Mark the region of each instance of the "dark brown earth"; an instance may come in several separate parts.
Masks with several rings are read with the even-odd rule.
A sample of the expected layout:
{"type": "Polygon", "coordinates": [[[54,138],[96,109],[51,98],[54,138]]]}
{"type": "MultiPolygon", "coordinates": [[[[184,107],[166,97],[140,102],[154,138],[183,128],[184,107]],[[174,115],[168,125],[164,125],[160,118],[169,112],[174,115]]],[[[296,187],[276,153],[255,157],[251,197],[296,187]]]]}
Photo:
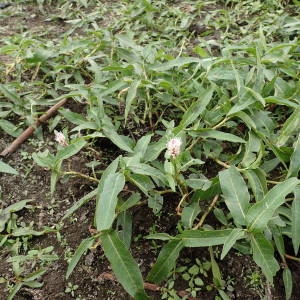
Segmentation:
{"type": "MultiPolygon", "coordinates": [[[[79,178],[60,178],[54,196],[50,196],[50,171],[37,166],[24,157],[42,149],[51,148],[49,142],[53,142],[53,137],[47,135],[45,130],[44,140],[39,143],[34,139],[27,141],[19,150],[4,161],[19,170],[20,176],[7,175],[0,172],[1,193],[2,197],[0,207],[5,207],[24,199],[32,199],[32,208],[24,209],[17,213],[19,222],[27,224],[33,222],[34,229],[41,230],[44,226],[55,228],[60,224],[59,238],[55,233],[49,233],[38,237],[34,237],[29,241],[30,249],[42,249],[52,245],[55,252],[59,259],[48,265],[47,271],[42,277],[43,287],[39,289],[27,288],[22,288],[14,299],[18,300],[33,299],[37,300],[46,299],[101,299],[105,300],[114,299],[130,299],[119,283],[101,278],[103,272],[111,272],[110,267],[100,247],[90,250],[81,260],[69,279],[65,279],[67,264],[68,253],[74,253],[81,240],[91,235],[90,229],[93,225],[93,213],[95,205],[94,198],[83,206],[70,218],[62,222],[65,211],[83,196],[96,187],[95,183],[79,178]],[[68,282],[78,286],[74,297],[65,292],[68,282]]],[[[157,218],[148,206],[140,206],[133,209],[133,236],[139,238],[132,243],[131,250],[145,278],[154,262],[163,243],[159,242],[154,243],[143,238],[153,230],[152,224],[156,224],[156,231],[175,234],[178,217],[175,212],[175,207],[179,200],[170,195],[165,197],[163,209],[160,218],[157,218]]],[[[259,270],[250,256],[241,255],[233,251],[223,261],[218,261],[224,279],[232,282],[233,291],[227,291],[231,299],[250,300],[261,299],[264,295],[268,295],[268,299],[284,299],[284,291],[282,279],[276,276],[274,288],[267,287],[259,270]],[[251,282],[254,273],[259,275],[257,281],[251,282]]],[[[60,20],[54,20],[49,23],[45,23],[45,15],[41,14],[36,6],[26,4],[17,7],[20,11],[12,12],[11,17],[0,21],[0,38],[25,31],[38,32],[48,29],[45,33],[50,38],[55,38],[65,31],[69,25],[60,20]]],[[[85,149],[68,161],[65,166],[73,170],[79,170],[83,173],[89,172],[85,164],[93,159],[100,160],[95,154],[85,149]]],[[[190,266],[194,264],[197,257],[201,261],[209,260],[209,252],[205,249],[186,249],[181,253],[179,264],[185,262],[188,258],[190,266]]],[[[10,264],[6,260],[9,255],[6,249],[0,248],[0,275],[12,283],[15,279],[10,264]]],[[[293,273],[294,287],[293,300],[300,299],[300,292],[297,286],[300,280],[300,267],[298,262],[288,262],[293,273]]],[[[214,291],[207,292],[204,287],[198,299],[214,300],[218,293],[214,291]]],[[[102,145],[101,156],[106,163],[112,160],[112,150],[102,145]]],[[[0,132],[0,150],[4,149],[13,139],[7,135],[0,132]]],[[[184,280],[177,278],[174,287],[176,291],[185,290],[188,286],[184,280]]],[[[0,284],[0,300],[7,299],[8,292],[5,284],[0,284]]],[[[158,292],[148,292],[155,299],[160,300],[162,295],[158,292]]],[[[211,271],[205,280],[205,284],[212,284],[211,271]]],[[[8,63],[7,58],[0,55],[1,63],[8,63]]],[[[28,272],[34,271],[29,267],[28,272]]],[[[210,169],[209,162],[206,167],[210,169]]]]}

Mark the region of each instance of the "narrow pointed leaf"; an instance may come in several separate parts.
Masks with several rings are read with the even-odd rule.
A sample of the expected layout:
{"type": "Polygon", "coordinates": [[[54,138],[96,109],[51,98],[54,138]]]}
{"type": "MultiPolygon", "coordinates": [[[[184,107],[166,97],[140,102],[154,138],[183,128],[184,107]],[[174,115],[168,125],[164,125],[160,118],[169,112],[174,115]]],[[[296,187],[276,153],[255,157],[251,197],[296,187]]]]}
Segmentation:
{"type": "Polygon", "coordinates": [[[300,242],[300,188],[298,185],[295,190],[295,196],[294,200],[292,204],[292,219],[291,223],[292,241],[293,245],[296,256],[297,255],[299,250],[300,242]]]}
{"type": "Polygon", "coordinates": [[[132,236],[132,216],[130,212],[129,211],[125,211],[121,213],[120,213],[117,220],[118,236],[120,238],[129,250],[131,242],[132,236]],[[120,229],[121,226],[121,231],[120,229]]]}
{"type": "Polygon", "coordinates": [[[123,242],[120,239],[115,231],[106,231],[101,234],[101,244],[103,248],[105,256],[106,256],[110,263],[113,271],[117,279],[122,285],[127,292],[133,297],[139,293],[143,293],[144,289],[142,276],[137,263],[135,261],[123,242]]]}
{"type": "Polygon", "coordinates": [[[63,220],[67,218],[71,215],[78,209],[87,202],[91,199],[96,196],[97,192],[97,189],[95,189],[89,193],[81,198],[70,207],[66,212],[63,218],[61,219],[63,220]]]}
{"type": "Polygon", "coordinates": [[[251,234],[251,244],[253,255],[254,260],[258,266],[262,269],[262,271],[266,277],[267,280],[271,283],[273,282],[273,278],[277,272],[280,268],[280,267],[274,256],[274,250],[271,243],[266,239],[262,233],[251,234]]]}
{"type": "Polygon", "coordinates": [[[263,170],[259,168],[255,169],[249,169],[244,171],[244,173],[246,177],[247,178],[253,193],[256,200],[258,202],[263,199],[265,195],[267,192],[267,185],[266,176],[263,170]]]}
{"type": "Polygon", "coordinates": [[[98,190],[97,202],[95,220],[97,230],[100,231],[105,230],[110,228],[114,220],[115,216],[115,211],[118,199],[117,197],[119,193],[123,190],[125,183],[125,178],[123,174],[119,173],[108,174],[103,183],[103,188],[98,190]]]}
{"type": "Polygon", "coordinates": [[[229,236],[226,239],[224,243],[221,255],[221,259],[223,259],[227,254],[232,247],[233,247],[237,240],[241,239],[241,238],[245,237],[245,233],[243,229],[237,228],[235,229],[233,229],[229,236]]]}
{"type": "Polygon", "coordinates": [[[181,219],[183,224],[186,228],[191,229],[193,225],[193,223],[197,216],[200,212],[201,210],[198,201],[194,201],[189,205],[183,208],[181,219]]]}
{"type": "Polygon", "coordinates": [[[298,107],[290,116],[286,121],[283,126],[282,128],[276,144],[278,147],[283,146],[296,130],[299,130],[300,124],[300,108],[298,105],[298,107]]]}
{"type": "Polygon", "coordinates": [[[290,299],[292,295],[293,285],[293,281],[292,274],[289,268],[286,267],[283,271],[283,279],[285,290],[285,299],[288,300],[290,299]]]}
{"type": "Polygon", "coordinates": [[[76,250],[71,260],[68,265],[66,276],[66,279],[68,279],[70,275],[78,263],[82,255],[90,248],[91,248],[94,242],[94,238],[92,237],[82,240],[79,246],[76,250]]]}
{"type": "Polygon", "coordinates": [[[227,141],[237,143],[245,143],[247,142],[243,139],[233,134],[220,131],[211,129],[198,129],[200,130],[195,130],[192,132],[198,133],[196,134],[204,138],[210,138],[223,141],[227,141]]]}
{"type": "Polygon", "coordinates": [[[278,184],[273,188],[265,195],[264,199],[257,203],[252,206],[249,210],[246,217],[247,222],[249,231],[259,230],[263,230],[266,228],[267,224],[272,217],[277,208],[285,202],[285,198],[288,194],[292,192],[299,182],[299,180],[295,178],[291,178],[279,184],[278,184]]]}
{"type": "Polygon", "coordinates": [[[247,211],[249,207],[250,196],[245,181],[235,167],[230,168],[220,172],[219,176],[221,188],[225,199],[225,202],[231,213],[233,218],[236,225],[245,225],[245,218],[247,211]]]}
{"type": "Polygon", "coordinates": [[[178,238],[182,240],[185,247],[205,247],[219,245],[224,244],[227,238],[231,233],[233,229],[226,229],[224,230],[209,230],[205,231],[201,230],[186,230],[182,233],[176,236],[176,238],[178,238]]]}
{"type": "Polygon", "coordinates": [[[297,142],[296,140],[293,153],[291,156],[289,168],[287,178],[292,177],[297,177],[300,169],[300,133],[298,136],[297,142]]]}
{"type": "Polygon", "coordinates": [[[73,143],[61,149],[57,154],[55,158],[57,162],[58,161],[63,160],[68,158],[76,154],[86,145],[86,141],[81,139],[81,140],[76,141],[73,143]]]}
{"type": "Polygon", "coordinates": [[[126,124],[129,112],[130,112],[130,109],[133,102],[136,97],[138,87],[140,84],[140,80],[137,80],[133,81],[130,87],[129,87],[126,99],[125,114],[125,124],[126,124]]]}
{"type": "Polygon", "coordinates": [[[211,88],[204,93],[202,97],[192,104],[189,108],[184,114],[180,123],[179,129],[180,128],[185,128],[197,119],[202,113],[205,109],[206,107],[209,103],[212,97],[214,90],[215,89],[211,88]]]}
{"type": "Polygon", "coordinates": [[[3,173],[7,173],[11,174],[18,175],[18,171],[17,171],[13,168],[7,164],[1,161],[0,162],[0,174],[1,172],[3,173]]]}
{"type": "Polygon", "coordinates": [[[172,240],[166,244],[162,249],[155,264],[154,265],[151,270],[147,277],[147,280],[151,282],[158,283],[167,278],[168,275],[175,266],[176,265],[176,261],[182,248],[183,248],[183,242],[180,240],[172,240]]]}

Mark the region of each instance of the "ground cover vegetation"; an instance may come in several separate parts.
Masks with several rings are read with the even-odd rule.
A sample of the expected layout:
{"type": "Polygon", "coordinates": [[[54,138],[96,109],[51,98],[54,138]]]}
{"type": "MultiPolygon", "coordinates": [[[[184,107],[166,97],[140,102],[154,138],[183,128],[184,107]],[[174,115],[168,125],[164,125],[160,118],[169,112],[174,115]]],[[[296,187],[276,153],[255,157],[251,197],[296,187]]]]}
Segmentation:
{"type": "Polygon", "coordinates": [[[300,10],[299,1],[239,1],[235,0],[179,1],[112,1],[18,0],[0,5],[0,143],[2,154],[0,162],[0,299],[299,299],[300,294],[295,285],[300,278],[300,188],[298,176],[300,165],[300,112],[299,53],[300,10]],[[7,148],[27,127],[32,134],[14,150],[7,148]],[[59,103],[56,115],[44,113],[59,103]]]}

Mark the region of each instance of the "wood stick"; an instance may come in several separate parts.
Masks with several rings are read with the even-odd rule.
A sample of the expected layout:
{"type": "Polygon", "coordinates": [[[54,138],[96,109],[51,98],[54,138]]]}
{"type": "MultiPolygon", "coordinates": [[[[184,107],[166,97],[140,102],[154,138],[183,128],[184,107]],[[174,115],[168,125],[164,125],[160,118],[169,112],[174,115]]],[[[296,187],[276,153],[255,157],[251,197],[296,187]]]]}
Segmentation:
{"type": "Polygon", "coordinates": [[[61,107],[66,103],[68,99],[63,99],[57,103],[48,110],[40,117],[37,120],[34,124],[30,126],[18,137],[5,149],[1,152],[0,156],[5,156],[10,154],[17,150],[19,146],[23,143],[32,135],[36,128],[40,126],[41,124],[45,122],[57,112],[57,110],[61,107]]]}
{"type": "MultiPolygon", "coordinates": [[[[147,290],[156,292],[161,290],[162,288],[159,286],[158,285],[146,282],[144,282],[144,288],[147,290]]],[[[117,281],[117,280],[113,274],[105,272],[104,272],[99,275],[98,279],[102,280],[104,279],[112,281],[117,281]]],[[[178,291],[177,294],[182,297],[190,295],[189,294],[189,293],[185,291],[178,291]]],[[[186,299],[191,300],[199,300],[199,298],[189,297],[186,299]]]]}

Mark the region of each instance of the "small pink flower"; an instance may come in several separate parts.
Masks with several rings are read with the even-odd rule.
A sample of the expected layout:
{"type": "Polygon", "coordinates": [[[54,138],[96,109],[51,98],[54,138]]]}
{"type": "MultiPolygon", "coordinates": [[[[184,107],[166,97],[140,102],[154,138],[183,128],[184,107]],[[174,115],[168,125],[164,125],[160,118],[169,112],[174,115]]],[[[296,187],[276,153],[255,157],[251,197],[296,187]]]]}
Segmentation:
{"type": "Polygon", "coordinates": [[[54,129],[55,139],[59,144],[63,146],[67,146],[68,144],[64,135],[62,132],[59,132],[55,130],[54,129]]]}
{"type": "Polygon", "coordinates": [[[167,144],[167,153],[174,158],[180,154],[180,150],[182,143],[181,139],[179,138],[172,138],[167,144]]]}

